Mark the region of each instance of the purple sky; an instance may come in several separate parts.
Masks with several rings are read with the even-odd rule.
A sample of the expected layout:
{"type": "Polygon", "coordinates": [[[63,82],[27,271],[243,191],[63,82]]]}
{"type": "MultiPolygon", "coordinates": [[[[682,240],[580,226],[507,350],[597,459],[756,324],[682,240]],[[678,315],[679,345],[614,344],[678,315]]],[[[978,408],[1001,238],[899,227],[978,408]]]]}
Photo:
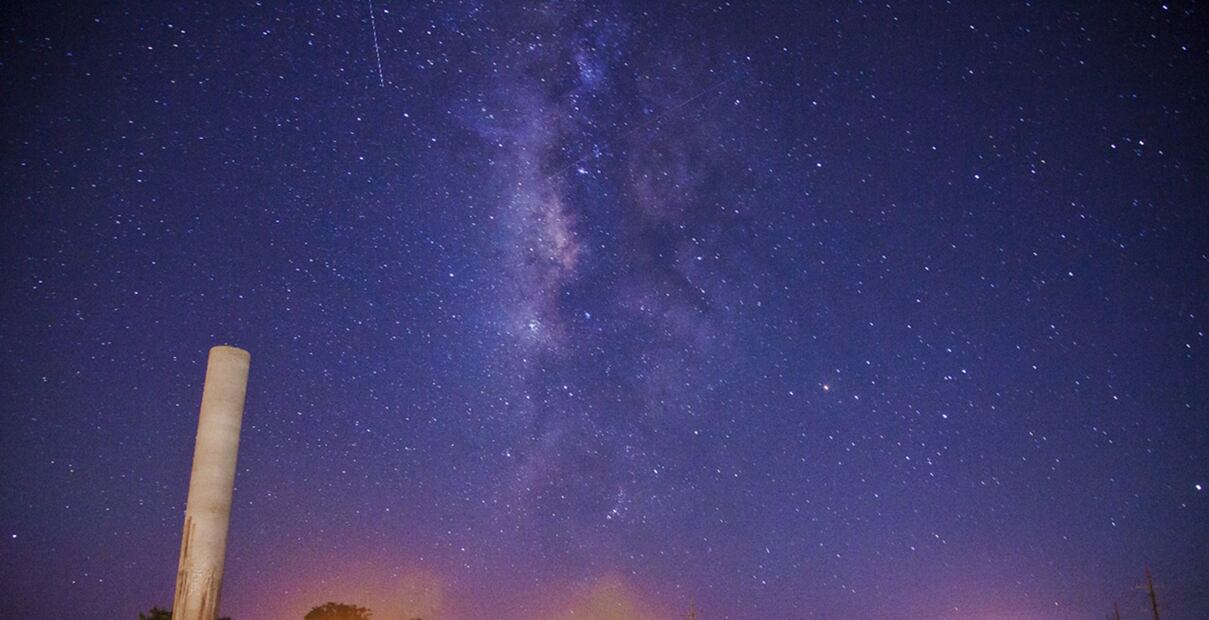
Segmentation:
{"type": "Polygon", "coordinates": [[[0,252],[0,617],[129,618],[170,601],[207,348],[229,342],[253,353],[221,611],[237,620],[294,619],[328,599],[369,605],[379,619],[671,620],[695,603],[704,619],[1102,618],[1118,600],[1127,619],[1149,617],[1139,584],[1149,563],[1167,620],[1209,618],[1209,156],[1209,21],[1202,3],[1180,2],[491,3],[374,1],[369,2],[6,3],[0,23],[2,241],[0,252]]]}

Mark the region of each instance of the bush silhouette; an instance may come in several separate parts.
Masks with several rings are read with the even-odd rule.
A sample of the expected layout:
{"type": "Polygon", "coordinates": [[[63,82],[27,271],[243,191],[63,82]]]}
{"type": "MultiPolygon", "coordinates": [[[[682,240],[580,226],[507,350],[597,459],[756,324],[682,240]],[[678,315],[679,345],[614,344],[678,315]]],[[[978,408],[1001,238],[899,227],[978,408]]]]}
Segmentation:
{"type": "MultiPolygon", "coordinates": [[[[148,613],[139,613],[139,620],[172,620],[172,614],[170,610],[165,610],[158,607],[153,607],[148,613]]],[[[231,617],[220,617],[219,620],[231,620],[231,617]]]]}

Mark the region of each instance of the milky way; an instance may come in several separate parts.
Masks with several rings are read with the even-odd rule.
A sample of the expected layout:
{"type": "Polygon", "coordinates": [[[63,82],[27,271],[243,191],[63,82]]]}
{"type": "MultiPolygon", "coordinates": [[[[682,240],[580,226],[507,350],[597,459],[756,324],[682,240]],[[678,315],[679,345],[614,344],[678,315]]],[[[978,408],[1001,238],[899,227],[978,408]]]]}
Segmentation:
{"type": "Polygon", "coordinates": [[[1207,123],[1208,28],[1199,3],[1118,3],[1091,8],[1045,3],[831,3],[447,2],[69,5],[6,7],[0,41],[2,235],[0,465],[0,617],[127,618],[170,603],[206,349],[229,342],[253,354],[222,605],[235,620],[297,618],[328,599],[368,605],[380,619],[670,620],[697,608],[701,618],[1090,618],[1121,606],[1125,618],[1146,617],[1148,600],[1136,587],[1150,566],[1166,619],[1209,617],[1203,584],[1209,572],[1209,399],[1205,317],[1209,286],[1207,123]]]}
{"type": "MultiPolygon", "coordinates": [[[[692,401],[707,386],[689,370],[710,359],[719,330],[712,324],[724,312],[711,306],[707,285],[723,287],[715,260],[699,266],[700,222],[721,220],[700,206],[699,188],[702,178],[723,168],[701,145],[711,128],[696,126],[685,106],[714,88],[691,92],[712,75],[699,71],[675,80],[669,75],[638,76],[627,66],[626,39],[644,36],[631,25],[593,10],[550,7],[524,18],[526,44],[479,113],[492,119],[483,134],[506,154],[497,165],[502,198],[498,215],[503,272],[496,329],[513,338],[515,400],[508,415],[519,425],[523,441],[509,451],[518,462],[513,489],[538,502],[541,511],[571,520],[627,519],[687,503],[680,486],[661,482],[660,431],[694,424],[699,433],[705,420],[693,420],[692,401]],[[621,86],[645,81],[636,89],[621,86]]],[[[670,71],[682,70],[681,61],[671,60],[670,71]]]]}

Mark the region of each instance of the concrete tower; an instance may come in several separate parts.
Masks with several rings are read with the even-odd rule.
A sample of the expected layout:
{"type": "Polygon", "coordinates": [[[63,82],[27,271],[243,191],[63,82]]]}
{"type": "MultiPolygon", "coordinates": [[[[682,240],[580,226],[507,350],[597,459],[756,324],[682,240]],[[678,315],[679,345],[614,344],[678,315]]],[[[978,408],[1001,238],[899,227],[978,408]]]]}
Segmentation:
{"type": "Polygon", "coordinates": [[[228,346],[217,346],[210,349],[203,393],[186,508],[180,557],[172,612],[174,620],[216,620],[220,595],[240,431],[243,413],[250,359],[248,351],[228,346]]]}

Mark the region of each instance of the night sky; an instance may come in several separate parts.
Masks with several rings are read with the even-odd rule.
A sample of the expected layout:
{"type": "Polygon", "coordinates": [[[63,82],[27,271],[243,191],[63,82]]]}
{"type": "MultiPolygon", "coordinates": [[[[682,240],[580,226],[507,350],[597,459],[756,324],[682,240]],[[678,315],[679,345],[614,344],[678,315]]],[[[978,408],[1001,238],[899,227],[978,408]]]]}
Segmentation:
{"type": "Polygon", "coordinates": [[[682,618],[695,602],[703,619],[1102,618],[1118,600],[1126,619],[1148,617],[1143,568],[1153,571],[1165,620],[1209,618],[1209,8],[1194,2],[837,2],[833,3],[419,2],[314,2],[5,3],[0,30],[0,240],[0,616],[121,619],[171,602],[206,354],[212,344],[233,343],[253,354],[221,610],[237,620],[296,619],[328,599],[367,605],[379,620],[642,620],[682,618]]]}

